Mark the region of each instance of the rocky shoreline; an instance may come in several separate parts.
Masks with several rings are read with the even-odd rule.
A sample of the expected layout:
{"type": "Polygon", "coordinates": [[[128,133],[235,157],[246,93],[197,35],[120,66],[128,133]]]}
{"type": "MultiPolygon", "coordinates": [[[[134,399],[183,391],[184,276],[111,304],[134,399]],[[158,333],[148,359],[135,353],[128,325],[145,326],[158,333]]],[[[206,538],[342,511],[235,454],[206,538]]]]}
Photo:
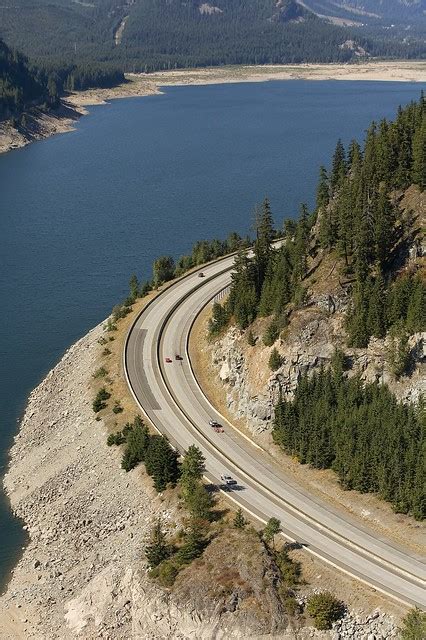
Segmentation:
{"type": "MultiPolygon", "coordinates": [[[[10,453],[10,465],[4,480],[4,486],[14,512],[25,524],[30,540],[13,572],[6,591],[0,598],[0,640],[65,640],[72,639],[139,640],[165,638],[208,640],[212,638],[278,638],[285,640],[316,638],[339,640],[350,638],[383,640],[397,636],[397,621],[387,612],[357,608],[349,613],[329,632],[320,632],[310,627],[273,634],[247,635],[247,627],[240,628],[241,617],[211,608],[207,601],[197,605],[198,585],[192,596],[190,584],[197,584],[196,572],[174,595],[160,589],[148,578],[142,549],[152,524],[159,518],[171,531],[180,522],[176,507],[166,494],[157,495],[141,466],[128,473],[120,469],[120,451],[106,446],[106,428],[102,420],[97,420],[92,410],[93,390],[93,373],[99,364],[100,343],[104,340],[104,330],[100,324],[71,347],[30,396],[24,417],[10,453]]],[[[327,573],[324,566],[322,582],[314,588],[327,588],[327,573]]],[[[307,596],[301,592],[301,602],[307,596]]]]}
{"type": "MultiPolygon", "coordinates": [[[[103,328],[99,325],[71,347],[56,366],[30,395],[27,408],[10,454],[10,465],[3,482],[14,512],[24,521],[30,540],[13,572],[6,591],[0,598],[0,640],[67,640],[71,638],[117,640],[136,640],[161,638],[196,639],[247,638],[247,629],[240,629],[235,616],[215,610],[200,611],[185,582],[180,593],[171,594],[158,588],[148,577],[142,549],[152,524],[160,516],[165,526],[172,530],[180,520],[175,505],[166,495],[157,495],[141,466],[128,473],[120,469],[120,451],[106,446],[106,428],[92,411],[92,375],[98,364],[103,328]]],[[[273,635],[253,634],[251,638],[318,638],[338,640],[348,638],[384,640],[397,635],[396,621],[387,613],[359,611],[349,613],[331,632],[319,632],[310,627],[273,635]]]]}
{"type": "Polygon", "coordinates": [[[107,448],[105,431],[101,422],[96,421],[91,406],[90,381],[99,351],[98,339],[103,332],[99,325],[69,349],[59,363],[30,395],[27,408],[10,454],[10,465],[3,482],[14,512],[23,521],[31,539],[13,572],[7,590],[0,599],[0,639],[32,639],[107,638],[149,637],[145,633],[156,620],[155,601],[161,596],[147,578],[140,580],[142,548],[147,531],[159,514],[166,522],[170,515],[149,485],[138,481],[143,473],[139,468],[128,474],[120,469],[119,452],[107,448]],[[136,600],[139,614],[134,611],[135,589],[140,594],[136,600]]]}

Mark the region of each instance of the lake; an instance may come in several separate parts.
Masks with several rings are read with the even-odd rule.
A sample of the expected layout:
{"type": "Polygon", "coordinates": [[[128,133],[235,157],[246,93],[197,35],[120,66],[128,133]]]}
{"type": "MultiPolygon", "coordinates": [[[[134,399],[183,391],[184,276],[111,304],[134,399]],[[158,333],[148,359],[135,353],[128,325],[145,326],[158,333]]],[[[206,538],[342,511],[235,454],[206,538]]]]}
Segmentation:
{"type": "MultiPolygon", "coordinates": [[[[125,298],[131,273],[149,279],[153,260],[160,255],[186,253],[197,239],[225,238],[232,229],[244,234],[251,230],[254,206],[268,195],[277,224],[285,217],[295,217],[301,201],[313,205],[319,165],[328,165],[338,137],[346,144],[353,138],[361,140],[371,120],[394,116],[398,105],[419,97],[421,85],[408,83],[322,81],[275,81],[265,83],[166,88],[163,95],[119,100],[94,108],[76,124],[76,131],[44,140],[0,157],[0,293],[3,307],[0,351],[2,375],[0,405],[0,473],[4,473],[9,449],[28,395],[70,344],[107,316],[114,304],[125,298]]],[[[4,582],[26,540],[20,523],[12,517],[3,495],[0,499],[0,583],[4,582]]]]}

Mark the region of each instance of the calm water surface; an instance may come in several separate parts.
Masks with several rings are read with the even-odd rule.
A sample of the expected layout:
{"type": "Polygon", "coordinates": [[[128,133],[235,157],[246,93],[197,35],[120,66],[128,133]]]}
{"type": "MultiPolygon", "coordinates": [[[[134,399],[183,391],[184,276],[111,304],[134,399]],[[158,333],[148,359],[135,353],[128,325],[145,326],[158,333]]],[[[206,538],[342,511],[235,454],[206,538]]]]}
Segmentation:
{"type": "MultiPolygon", "coordinates": [[[[313,203],[319,164],[327,164],[339,136],[346,144],[353,137],[361,139],[370,120],[393,116],[397,107],[419,97],[421,87],[415,84],[291,81],[199,87],[167,88],[164,95],[138,99],[125,99],[91,109],[89,116],[81,119],[75,132],[57,136],[0,157],[0,284],[2,328],[0,335],[1,380],[0,409],[0,472],[4,472],[8,450],[28,394],[60,357],[64,349],[107,315],[114,304],[126,295],[129,276],[134,272],[141,278],[150,278],[152,259],[167,252],[177,256],[188,251],[196,239],[226,236],[232,229],[244,234],[250,230],[253,206],[268,194],[277,222],[296,213],[300,202],[313,203]]],[[[0,499],[0,582],[6,578],[25,540],[20,523],[11,517],[4,499],[0,499]]]]}

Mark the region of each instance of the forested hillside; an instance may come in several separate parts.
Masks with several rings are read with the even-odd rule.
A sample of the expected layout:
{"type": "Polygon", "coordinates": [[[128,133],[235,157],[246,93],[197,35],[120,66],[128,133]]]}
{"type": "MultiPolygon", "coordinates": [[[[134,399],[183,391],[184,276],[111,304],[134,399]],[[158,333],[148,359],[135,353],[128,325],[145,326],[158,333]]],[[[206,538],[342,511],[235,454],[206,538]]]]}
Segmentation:
{"type": "MultiPolygon", "coordinates": [[[[332,274],[346,302],[342,329],[346,350],[352,354],[367,348],[371,339],[383,341],[389,370],[392,380],[411,375],[412,355],[409,345],[410,336],[426,329],[426,287],[424,213],[399,209],[401,197],[409,187],[418,193],[426,188],[426,103],[423,98],[399,110],[395,120],[370,124],[363,148],[354,140],[346,150],[338,141],[329,172],[321,167],[315,210],[311,213],[302,205],[299,222],[287,221],[284,228],[284,240],[281,248],[273,249],[272,242],[278,233],[274,228],[269,204],[266,200],[256,215],[256,234],[253,259],[241,250],[237,258],[229,297],[224,305],[214,304],[210,327],[211,336],[219,335],[231,321],[246,331],[248,344],[256,344],[250,326],[257,317],[270,319],[263,337],[264,346],[273,347],[269,361],[270,370],[279,370],[284,361],[276,346],[284,346],[287,328],[294,314],[308,306],[322,262],[334,263],[327,279],[332,274]]],[[[334,468],[344,488],[377,493],[392,504],[397,511],[408,512],[420,519],[426,516],[424,488],[424,412],[421,398],[416,408],[399,404],[385,385],[371,384],[364,387],[357,373],[351,370],[351,359],[343,351],[335,354],[333,371],[321,370],[312,376],[303,372],[293,398],[281,398],[275,413],[274,439],[291,455],[318,468],[334,468]]]]}
{"type": "MultiPolygon", "coordinates": [[[[17,48],[38,61],[43,60],[55,61],[56,66],[64,66],[64,62],[77,65],[93,62],[118,64],[124,71],[146,71],[179,67],[234,64],[252,64],[306,62],[346,62],[364,55],[400,58],[417,58],[426,56],[425,35],[416,31],[416,22],[406,31],[349,25],[318,16],[324,3],[315,3],[312,12],[306,3],[290,0],[218,0],[214,2],[171,0],[99,0],[69,3],[62,0],[44,1],[13,0],[0,8],[0,35],[8,44],[17,48]]],[[[332,2],[334,12],[338,9],[332,2]]]]}
{"type": "Polygon", "coordinates": [[[109,87],[124,81],[124,73],[109,65],[92,64],[78,65],[64,62],[60,65],[49,64],[34,66],[20,53],[7,47],[5,43],[0,40],[0,120],[17,116],[27,109],[37,106],[46,109],[58,107],[60,96],[66,91],[82,89],[90,87],[109,87]]]}
{"type": "Polygon", "coordinates": [[[22,55],[11,51],[0,39],[0,120],[23,110],[27,105],[38,103],[46,99],[47,95],[46,86],[38,81],[35,74],[30,69],[27,61],[22,55]]]}

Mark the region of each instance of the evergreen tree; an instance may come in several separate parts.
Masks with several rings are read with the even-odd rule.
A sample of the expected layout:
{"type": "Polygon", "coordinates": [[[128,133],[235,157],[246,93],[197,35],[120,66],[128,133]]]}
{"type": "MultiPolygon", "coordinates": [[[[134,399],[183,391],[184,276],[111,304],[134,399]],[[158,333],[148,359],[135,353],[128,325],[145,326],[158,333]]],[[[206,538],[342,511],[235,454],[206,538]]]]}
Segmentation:
{"type": "Polygon", "coordinates": [[[198,481],[202,479],[205,469],[205,458],[200,449],[195,445],[190,445],[184,457],[181,467],[181,483],[185,482],[189,479],[193,479],[198,481]]]}
{"type": "Polygon", "coordinates": [[[308,613],[314,620],[316,628],[320,630],[324,630],[331,629],[333,623],[344,615],[345,609],[343,603],[339,601],[329,592],[322,592],[311,595],[308,601],[306,609],[308,613]]]}
{"type": "Polygon", "coordinates": [[[332,163],[332,167],[330,179],[330,184],[333,195],[341,185],[345,176],[346,172],[346,156],[344,147],[341,140],[339,139],[336,145],[335,151],[333,157],[332,163]]]}
{"type": "Polygon", "coordinates": [[[403,625],[400,631],[401,640],[424,640],[426,637],[426,613],[417,608],[415,608],[410,610],[403,620],[403,625]]]}
{"type": "Polygon", "coordinates": [[[234,518],[233,523],[234,527],[238,529],[244,529],[247,524],[247,521],[245,517],[241,508],[238,508],[238,509],[234,518]]]}
{"type": "Polygon", "coordinates": [[[386,333],[386,319],[385,315],[386,309],[386,302],[385,283],[381,272],[379,268],[379,272],[374,282],[371,286],[368,304],[368,311],[367,320],[368,334],[382,339],[386,333]]]}
{"type": "Polygon", "coordinates": [[[153,266],[153,283],[154,287],[158,287],[164,283],[170,280],[174,277],[175,266],[173,258],[170,256],[162,256],[154,261],[153,266]]]}
{"type": "Polygon", "coordinates": [[[393,243],[394,229],[395,218],[396,218],[395,212],[389,200],[389,196],[384,186],[380,186],[376,207],[374,213],[374,219],[375,253],[381,269],[384,270],[387,264],[389,257],[390,249],[393,243]]]}
{"type": "Polygon", "coordinates": [[[275,235],[271,210],[269,201],[266,197],[262,205],[261,209],[256,211],[255,216],[255,222],[256,238],[254,246],[254,258],[257,274],[256,291],[258,296],[260,295],[271,253],[271,245],[275,235]]]}
{"type": "Polygon", "coordinates": [[[244,330],[253,321],[256,315],[258,299],[256,291],[256,274],[253,263],[249,259],[245,250],[241,249],[237,255],[234,264],[234,269],[231,275],[232,284],[227,306],[235,318],[237,324],[244,330]]]}
{"type": "Polygon", "coordinates": [[[268,521],[263,532],[263,538],[267,544],[273,543],[271,544],[274,549],[274,544],[275,536],[280,532],[281,528],[281,521],[274,517],[271,517],[268,521]]]}
{"type": "Polygon", "coordinates": [[[145,554],[150,568],[154,568],[169,557],[170,557],[172,551],[171,546],[167,544],[166,537],[161,525],[161,521],[157,520],[151,531],[150,542],[145,548],[145,554]]]}
{"type": "Polygon", "coordinates": [[[310,229],[308,212],[306,204],[302,204],[300,208],[300,213],[295,235],[293,254],[293,280],[296,286],[305,276],[307,269],[307,263],[309,244],[309,239],[310,229]]]}
{"type": "Polygon", "coordinates": [[[159,492],[164,491],[168,484],[176,485],[179,475],[178,454],[173,450],[165,437],[155,435],[150,438],[148,447],[145,453],[145,465],[147,473],[153,478],[155,489],[159,492]]]}
{"type": "Polygon", "coordinates": [[[133,429],[127,434],[126,441],[126,447],[123,456],[121,466],[125,471],[129,471],[145,460],[146,453],[150,443],[150,436],[148,428],[143,422],[140,416],[136,416],[135,420],[133,424],[133,429]]]}
{"type": "Polygon", "coordinates": [[[228,325],[230,319],[230,315],[226,306],[222,305],[218,302],[214,302],[213,305],[211,318],[209,320],[209,335],[214,336],[220,334],[223,329],[228,325]]]}
{"type": "Polygon", "coordinates": [[[317,210],[324,209],[328,206],[329,200],[329,184],[328,175],[326,170],[324,166],[321,166],[320,169],[319,181],[318,183],[316,197],[316,206],[317,210]]]}
{"type": "Polygon", "coordinates": [[[191,514],[196,519],[208,521],[212,519],[212,510],[215,504],[211,493],[207,489],[201,481],[193,477],[187,477],[182,484],[182,494],[184,499],[185,505],[191,514]]]}
{"type": "Polygon", "coordinates": [[[255,346],[256,342],[256,340],[251,329],[249,329],[247,333],[247,342],[249,345],[250,346],[255,346]]]}
{"type": "Polygon", "coordinates": [[[275,371],[280,368],[283,362],[282,358],[277,349],[274,347],[271,352],[268,363],[271,370],[275,371]]]}
{"type": "Polygon", "coordinates": [[[411,334],[425,330],[426,306],[426,285],[419,276],[418,278],[414,278],[409,282],[411,283],[409,297],[408,308],[406,308],[406,329],[411,334]]]}
{"type": "Polygon", "coordinates": [[[424,191],[426,187],[426,113],[423,113],[421,123],[417,128],[413,136],[412,143],[412,156],[413,160],[412,169],[412,181],[419,186],[422,191],[424,191]]]}
{"type": "Polygon", "coordinates": [[[130,279],[129,284],[130,293],[130,297],[134,302],[139,296],[139,286],[140,288],[139,282],[135,274],[133,274],[130,279]]]}
{"type": "Polygon", "coordinates": [[[408,371],[410,360],[410,351],[408,343],[408,334],[402,322],[400,321],[393,326],[390,332],[389,339],[388,352],[387,357],[392,373],[398,378],[408,371]]]}
{"type": "Polygon", "coordinates": [[[176,554],[175,558],[179,565],[183,565],[190,564],[193,560],[201,555],[207,543],[203,536],[201,530],[196,521],[193,521],[185,534],[184,543],[176,554]]]}

